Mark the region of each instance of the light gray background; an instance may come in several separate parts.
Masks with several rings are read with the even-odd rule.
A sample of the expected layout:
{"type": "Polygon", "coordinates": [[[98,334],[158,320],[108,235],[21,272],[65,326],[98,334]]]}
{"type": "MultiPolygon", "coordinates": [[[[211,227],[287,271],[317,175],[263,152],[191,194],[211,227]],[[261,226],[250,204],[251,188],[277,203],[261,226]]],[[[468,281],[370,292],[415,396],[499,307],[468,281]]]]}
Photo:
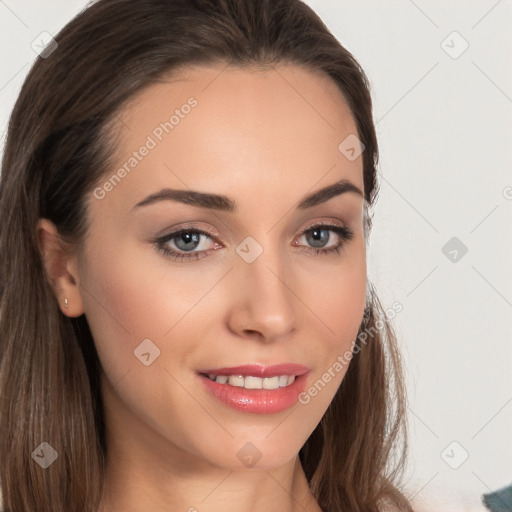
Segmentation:
{"type": "MultiPolygon", "coordinates": [[[[360,61],[372,83],[375,119],[380,147],[380,190],[370,242],[369,271],[386,309],[397,300],[404,306],[394,321],[405,359],[408,383],[411,459],[404,484],[420,510],[483,510],[478,497],[512,482],[512,378],[511,374],[512,304],[511,236],[512,216],[512,60],[511,41],[512,1],[383,1],[307,0],[337,37],[360,61]],[[445,255],[442,249],[454,236],[469,249],[445,255]]],[[[88,3],[79,0],[29,1],[0,0],[0,134],[3,144],[8,118],[24,78],[36,56],[31,44],[43,30],[53,35],[88,3]]]]}

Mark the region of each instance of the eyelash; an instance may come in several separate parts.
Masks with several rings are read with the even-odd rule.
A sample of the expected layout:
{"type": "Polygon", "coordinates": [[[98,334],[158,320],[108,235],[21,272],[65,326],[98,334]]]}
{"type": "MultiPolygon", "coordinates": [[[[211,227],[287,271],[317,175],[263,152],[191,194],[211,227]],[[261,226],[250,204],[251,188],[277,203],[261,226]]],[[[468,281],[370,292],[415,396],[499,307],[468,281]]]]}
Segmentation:
{"type": "MultiPolygon", "coordinates": [[[[173,249],[169,249],[167,242],[180,236],[185,233],[192,233],[202,235],[209,239],[214,239],[210,233],[190,227],[185,227],[157,239],[153,242],[157,250],[174,261],[193,260],[203,259],[201,255],[208,251],[188,252],[179,252],[173,249]]],[[[340,249],[344,248],[345,242],[352,240],[354,233],[350,228],[336,224],[320,223],[311,226],[301,232],[300,237],[316,229],[321,229],[328,228],[327,231],[332,231],[339,235],[341,239],[340,243],[336,246],[325,249],[319,248],[310,248],[317,256],[331,254],[335,253],[339,254],[340,249]]]]}

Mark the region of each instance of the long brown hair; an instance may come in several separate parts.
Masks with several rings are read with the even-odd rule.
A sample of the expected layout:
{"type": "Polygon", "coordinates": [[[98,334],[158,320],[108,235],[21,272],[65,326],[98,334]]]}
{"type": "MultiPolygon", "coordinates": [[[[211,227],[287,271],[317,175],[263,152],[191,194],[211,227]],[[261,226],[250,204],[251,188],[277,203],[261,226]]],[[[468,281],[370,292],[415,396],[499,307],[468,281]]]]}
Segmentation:
{"type": "MultiPolygon", "coordinates": [[[[24,83],[10,119],[2,167],[0,195],[0,390],[0,474],[4,512],[95,512],[101,496],[106,460],[103,408],[99,382],[100,363],[85,315],[71,319],[62,314],[46,277],[34,229],[39,218],[47,218],[56,225],[63,240],[80,245],[88,230],[85,197],[108,171],[115,144],[108,125],[132,95],[177,68],[195,64],[258,65],[267,66],[287,62],[327,74],[340,88],[354,116],[360,141],[364,144],[363,161],[365,208],[373,206],[378,190],[376,169],[378,152],[369,82],[357,61],[332,35],[317,15],[300,0],[100,0],[80,13],[55,37],[55,44],[37,58],[24,83]],[[58,458],[46,471],[32,461],[33,451],[46,441],[58,452],[58,458]]],[[[404,391],[395,334],[371,285],[367,310],[359,331],[365,342],[358,345],[341,386],[318,426],[298,453],[313,494],[324,511],[378,511],[389,505],[401,510],[412,510],[395,480],[403,466],[406,446],[404,391]]],[[[366,216],[365,225],[369,231],[371,218],[366,216]]]]}

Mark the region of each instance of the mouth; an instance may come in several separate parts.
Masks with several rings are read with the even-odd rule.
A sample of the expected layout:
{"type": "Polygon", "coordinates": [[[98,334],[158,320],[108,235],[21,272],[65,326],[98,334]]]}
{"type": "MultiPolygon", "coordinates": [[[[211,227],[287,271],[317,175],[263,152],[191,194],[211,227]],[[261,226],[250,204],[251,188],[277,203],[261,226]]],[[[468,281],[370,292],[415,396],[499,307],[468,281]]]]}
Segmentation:
{"type": "Polygon", "coordinates": [[[201,370],[197,372],[206,389],[211,395],[230,407],[247,412],[264,413],[278,412],[288,408],[295,404],[299,395],[304,389],[307,376],[311,368],[296,364],[282,364],[270,366],[253,365],[201,370]]]}

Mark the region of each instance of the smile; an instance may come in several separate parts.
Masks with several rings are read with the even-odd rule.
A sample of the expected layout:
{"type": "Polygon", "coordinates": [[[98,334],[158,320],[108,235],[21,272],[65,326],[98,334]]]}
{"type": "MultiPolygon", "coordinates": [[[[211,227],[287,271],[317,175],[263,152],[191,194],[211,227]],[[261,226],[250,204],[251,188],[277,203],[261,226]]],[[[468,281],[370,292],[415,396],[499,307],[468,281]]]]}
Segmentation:
{"type": "Polygon", "coordinates": [[[277,413],[289,408],[297,403],[299,394],[305,389],[307,379],[311,369],[303,365],[287,363],[268,366],[252,364],[233,367],[202,369],[196,373],[198,377],[208,395],[231,408],[248,413],[266,414],[277,413]]]}

